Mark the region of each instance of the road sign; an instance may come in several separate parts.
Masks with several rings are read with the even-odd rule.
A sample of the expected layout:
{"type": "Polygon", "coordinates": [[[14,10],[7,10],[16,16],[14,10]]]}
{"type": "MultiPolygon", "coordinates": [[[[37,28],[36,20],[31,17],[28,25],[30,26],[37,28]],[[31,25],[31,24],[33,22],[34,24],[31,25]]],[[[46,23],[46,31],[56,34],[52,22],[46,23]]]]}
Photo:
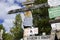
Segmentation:
{"type": "Polygon", "coordinates": [[[8,14],[12,14],[20,12],[24,12],[36,9],[41,8],[48,7],[50,6],[46,3],[42,3],[44,4],[40,4],[29,7],[26,7],[18,9],[14,9],[9,11],[8,14]]]}
{"type": "Polygon", "coordinates": [[[60,16],[60,6],[56,6],[58,7],[50,8],[48,9],[49,13],[49,17],[52,18],[60,16]]]}
{"type": "Polygon", "coordinates": [[[48,4],[51,6],[56,6],[60,5],[60,0],[48,0],[48,4]]]}
{"type": "MultiPolygon", "coordinates": [[[[44,35],[40,36],[32,36],[24,37],[24,40],[51,40],[51,36],[49,35],[42,36],[44,35]]],[[[53,39],[54,39],[54,38],[53,37],[53,39]]]]}
{"type": "Polygon", "coordinates": [[[27,28],[25,29],[24,30],[24,37],[30,36],[31,35],[38,34],[38,28],[27,28]]]}
{"type": "Polygon", "coordinates": [[[60,31],[60,23],[53,23],[51,24],[52,30],[55,30],[60,31]]]}

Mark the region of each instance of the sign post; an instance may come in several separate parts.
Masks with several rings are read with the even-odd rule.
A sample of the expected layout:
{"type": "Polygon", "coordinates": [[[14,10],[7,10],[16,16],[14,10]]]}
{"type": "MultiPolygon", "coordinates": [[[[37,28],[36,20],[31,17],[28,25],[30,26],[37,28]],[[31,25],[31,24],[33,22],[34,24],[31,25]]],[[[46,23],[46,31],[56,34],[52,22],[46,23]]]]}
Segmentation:
{"type": "Polygon", "coordinates": [[[54,31],[55,34],[57,35],[58,39],[60,38],[59,36],[60,36],[60,35],[57,35],[57,33],[59,34],[60,33],[60,21],[59,20],[60,20],[59,16],[60,17],[60,0],[48,0],[48,3],[50,5],[50,8],[48,10],[49,11],[49,16],[50,18],[55,18],[54,20],[50,20],[51,26],[52,27],[52,31],[54,31]],[[57,32],[58,31],[58,32],[57,32]]]}
{"type": "MultiPolygon", "coordinates": [[[[33,20],[32,22],[33,17],[32,16],[32,12],[30,11],[28,11],[24,13],[25,18],[24,19],[24,23],[23,21],[24,25],[23,23],[25,29],[26,26],[27,27],[31,27],[33,24],[33,20]]],[[[32,6],[32,4],[27,5],[26,3],[25,5],[27,8],[32,6]]],[[[31,2],[30,1],[32,2],[32,0],[27,0],[27,2],[31,2]]]]}

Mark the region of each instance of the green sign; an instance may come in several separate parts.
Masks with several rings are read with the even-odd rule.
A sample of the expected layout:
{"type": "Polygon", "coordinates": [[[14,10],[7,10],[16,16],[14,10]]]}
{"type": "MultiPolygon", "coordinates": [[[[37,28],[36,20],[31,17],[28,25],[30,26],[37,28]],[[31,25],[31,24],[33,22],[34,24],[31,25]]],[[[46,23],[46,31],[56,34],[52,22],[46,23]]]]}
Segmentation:
{"type": "Polygon", "coordinates": [[[49,17],[51,18],[54,18],[60,16],[60,6],[51,8],[48,9],[49,13],[49,17]]]}

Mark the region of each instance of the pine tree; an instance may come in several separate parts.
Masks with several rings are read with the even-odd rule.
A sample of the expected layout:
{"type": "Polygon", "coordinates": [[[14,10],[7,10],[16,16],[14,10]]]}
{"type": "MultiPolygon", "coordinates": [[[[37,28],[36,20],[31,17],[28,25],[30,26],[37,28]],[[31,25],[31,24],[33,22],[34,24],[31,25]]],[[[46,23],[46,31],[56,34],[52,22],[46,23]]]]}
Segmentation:
{"type": "Polygon", "coordinates": [[[17,14],[15,20],[14,24],[15,24],[13,28],[11,30],[12,35],[13,33],[14,39],[15,40],[20,40],[23,36],[23,31],[21,27],[22,23],[22,22],[20,14],[17,14]]]}
{"type": "MultiPolygon", "coordinates": [[[[32,13],[33,15],[33,20],[34,26],[39,28],[39,35],[43,33],[44,32],[46,32],[46,34],[50,34],[51,28],[50,24],[49,23],[49,17],[48,12],[48,8],[39,8],[35,10],[34,9],[32,13]]],[[[38,4],[47,3],[47,0],[35,0],[35,5],[38,4]]]]}

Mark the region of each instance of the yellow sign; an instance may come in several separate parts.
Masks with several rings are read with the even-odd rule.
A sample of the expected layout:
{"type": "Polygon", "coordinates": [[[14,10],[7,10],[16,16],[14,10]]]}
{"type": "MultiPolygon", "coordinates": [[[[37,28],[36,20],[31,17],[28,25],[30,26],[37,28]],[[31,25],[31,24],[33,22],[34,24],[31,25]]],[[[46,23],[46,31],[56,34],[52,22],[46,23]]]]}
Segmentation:
{"type": "Polygon", "coordinates": [[[28,12],[25,12],[24,16],[25,14],[25,17],[32,17],[32,15],[31,11],[26,11],[28,12]]]}
{"type": "MultiPolygon", "coordinates": [[[[26,13],[25,11],[25,17],[32,17],[32,15],[31,11],[27,11],[26,13]]],[[[26,5],[26,7],[29,7],[33,5],[31,5],[26,5]]],[[[32,0],[27,0],[27,2],[30,1],[32,0]]]]}

